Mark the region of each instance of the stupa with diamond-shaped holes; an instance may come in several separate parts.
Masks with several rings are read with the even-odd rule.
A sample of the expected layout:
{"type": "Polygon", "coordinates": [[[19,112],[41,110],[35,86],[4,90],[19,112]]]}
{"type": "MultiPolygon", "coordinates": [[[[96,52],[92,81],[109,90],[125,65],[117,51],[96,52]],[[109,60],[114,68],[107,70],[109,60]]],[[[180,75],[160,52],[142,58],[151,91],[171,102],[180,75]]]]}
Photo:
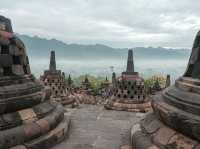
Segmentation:
{"type": "Polygon", "coordinates": [[[50,101],[50,93],[49,89],[44,87],[40,82],[36,80],[31,74],[28,57],[26,53],[25,45],[23,43],[13,32],[12,29],[11,21],[7,18],[0,16],[0,149],[34,149],[45,149],[49,148],[57,143],[61,142],[65,137],[68,131],[68,127],[70,123],[69,119],[64,115],[64,111],[63,107],[59,104],[50,101]]]}

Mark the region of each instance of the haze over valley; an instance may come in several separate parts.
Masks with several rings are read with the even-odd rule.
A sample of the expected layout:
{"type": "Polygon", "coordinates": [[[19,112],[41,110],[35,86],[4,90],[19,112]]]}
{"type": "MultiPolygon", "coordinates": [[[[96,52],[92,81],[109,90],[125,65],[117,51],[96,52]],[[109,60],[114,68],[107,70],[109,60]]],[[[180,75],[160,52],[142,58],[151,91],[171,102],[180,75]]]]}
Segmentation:
{"type": "MultiPolygon", "coordinates": [[[[73,74],[73,76],[77,76],[83,74],[90,74],[98,76],[103,76],[110,75],[113,70],[118,74],[125,70],[126,65],[127,53],[128,48],[113,48],[105,45],[99,44],[91,45],[71,44],[67,44],[61,41],[54,39],[49,40],[44,38],[25,36],[27,35],[18,35],[24,42],[26,46],[28,52],[31,65],[32,71],[37,77],[41,75],[44,69],[48,69],[49,61],[50,50],[56,50],[57,66],[58,68],[63,70],[67,74],[73,74]],[[113,69],[110,68],[113,66],[113,69]]],[[[179,76],[183,74],[189,58],[190,53],[190,49],[179,49],[156,47],[158,48],[150,47],[136,47],[135,48],[133,44],[134,54],[135,68],[143,77],[147,78],[155,74],[163,74],[161,75],[171,74],[173,80],[179,76]]]]}

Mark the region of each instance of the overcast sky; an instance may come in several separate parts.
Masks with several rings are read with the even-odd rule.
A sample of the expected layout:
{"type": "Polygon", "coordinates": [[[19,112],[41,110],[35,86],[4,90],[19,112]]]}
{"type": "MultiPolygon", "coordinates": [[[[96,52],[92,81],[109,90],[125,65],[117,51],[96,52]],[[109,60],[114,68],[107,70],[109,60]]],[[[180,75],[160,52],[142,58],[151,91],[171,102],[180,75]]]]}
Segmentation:
{"type": "Polygon", "coordinates": [[[148,46],[180,47],[191,48],[193,40],[196,33],[200,28],[200,0],[0,0],[0,15],[4,15],[12,19],[14,31],[21,34],[36,35],[50,39],[55,38],[63,41],[67,43],[96,44],[94,43],[105,44],[114,47],[125,47],[148,46]]]}

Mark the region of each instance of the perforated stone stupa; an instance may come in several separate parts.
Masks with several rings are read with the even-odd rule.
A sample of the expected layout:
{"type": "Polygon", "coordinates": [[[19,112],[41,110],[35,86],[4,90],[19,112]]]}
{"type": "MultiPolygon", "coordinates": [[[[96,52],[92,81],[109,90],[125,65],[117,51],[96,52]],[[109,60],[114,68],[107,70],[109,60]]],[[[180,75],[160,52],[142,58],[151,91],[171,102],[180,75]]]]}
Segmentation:
{"type": "Polygon", "coordinates": [[[28,58],[25,47],[23,43],[17,36],[13,34],[11,22],[10,20],[0,15],[0,149],[8,149],[12,148],[17,149],[46,149],[59,142],[63,140],[68,131],[69,122],[68,118],[64,116],[64,110],[62,106],[56,103],[50,102],[50,94],[49,90],[44,88],[45,87],[35,80],[31,73],[28,58]]]}
{"type": "Polygon", "coordinates": [[[133,149],[144,149],[148,148],[163,149],[200,149],[200,71],[199,67],[200,57],[200,31],[196,37],[189,62],[188,67],[185,74],[181,77],[176,80],[174,85],[170,86],[161,93],[153,97],[152,105],[154,112],[147,115],[147,117],[138,124],[134,125],[132,129],[132,135],[133,149]]]}
{"type": "Polygon", "coordinates": [[[44,84],[45,86],[50,87],[51,91],[51,98],[56,101],[60,102],[64,105],[70,105],[74,104],[75,100],[71,98],[69,98],[68,92],[66,86],[65,74],[61,70],[57,70],[56,67],[55,51],[51,51],[50,60],[49,70],[45,70],[43,76],[41,76],[41,80],[44,84]]]}
{"type": "Polygon", "coordinates": [[[144,82],[143,78],[140,77],[138,73],[134,71],[133,52],[132,50],[129,50],[128,53],[127,68],[125,72],[122,72],[122,76],[116,79],[115,80],[115,75],[114,73],[113,80],[113,95],[111,99],[105,106],[106,109],[118,110],[122,110],[136,112],[145,112],[150,110],[151,108],[150,102],[147,100],[146,95],[145,89],[144,82]]]}
{"type": "Polygon", "coordinates": [[[93,90],[92,91],[92,86],[89,80],[87,75],[86,75],[84,80],[81,84],[80,89],[81,92],[87,94],[87,95],[91,95],[91,94],[93,90]]]}

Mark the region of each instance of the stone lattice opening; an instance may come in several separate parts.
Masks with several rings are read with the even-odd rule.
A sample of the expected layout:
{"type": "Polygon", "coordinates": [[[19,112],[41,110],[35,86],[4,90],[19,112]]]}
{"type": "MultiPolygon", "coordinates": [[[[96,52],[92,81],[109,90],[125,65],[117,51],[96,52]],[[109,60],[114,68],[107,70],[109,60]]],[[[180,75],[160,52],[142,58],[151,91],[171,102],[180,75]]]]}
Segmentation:
{"type": "Polygon", "coordinates": [[[5,31],[6,29],[6,25],[4,23],[0,22],[0,30],[1,30],[5,31]]]}
{"type": "Polygon", "coordinates": [[[14,74],[12,72],[12,68],[10,67],[3,67],[3,74],[4,76],[8,76],[14,74]]]}
{"type": "Polygon", "coordinates": [[[26,59],[26,63],[29,64],[29,60],[27,55],[26,59]]]}
{"type": "Polygon", "coordinates": [[[27,68],[24,64],[23,69],[25,74],[28,74],[27,68]]]}
{"type": "Polygon", "coordinates": [[[13,56],[13,64],[18,65],[22,64],[21,63],[20,56],[13,56]]]}
{"type": "Polygon", "coordinates": [[[9,54],[9,46],[7,45],[1,45],[1,54],[9,54]]]}

